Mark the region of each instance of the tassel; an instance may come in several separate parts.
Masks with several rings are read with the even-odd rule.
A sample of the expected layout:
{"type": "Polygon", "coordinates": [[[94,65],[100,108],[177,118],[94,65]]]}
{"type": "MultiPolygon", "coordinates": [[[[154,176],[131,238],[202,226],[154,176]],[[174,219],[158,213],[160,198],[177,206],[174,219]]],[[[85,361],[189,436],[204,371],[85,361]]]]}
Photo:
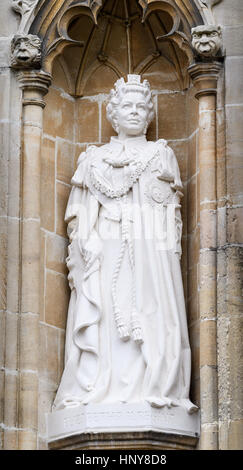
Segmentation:
{"type": "Polygon", "coordinates": [[[131,323],[132,339],[139,345],[143,343],[142,331],[139,319],[139,317],[136,311],[133,311],[131,315],[131,323]]]}
{"type": "Polygon", "coordinates": [[[123,318],[119,309],[116,309],[115,312],[115,316],[114,314],[117,329],[120,339],[125,342],[129,340],[130,339],[130,335],[127,327],[124,323],[123,318]]]}

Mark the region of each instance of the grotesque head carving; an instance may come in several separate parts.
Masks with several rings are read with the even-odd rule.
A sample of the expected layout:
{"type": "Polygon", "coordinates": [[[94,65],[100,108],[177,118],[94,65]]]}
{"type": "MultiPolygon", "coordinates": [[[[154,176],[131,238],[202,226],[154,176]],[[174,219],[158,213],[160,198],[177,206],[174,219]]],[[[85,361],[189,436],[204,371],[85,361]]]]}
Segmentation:
{"type": "Polygon", "coordinates": [[[111,123],[116,132],[119,133],[123,125],[125,133],[132,135],[137,135],[141,132],[145,134],[149,125],[154,117],[154,109],[149,82],[145,79],[142,83],[140,75],[129,74],[127,77],[127,82],[122,78],[117,80],[114,87],[110,92],[109,99],[107,106],[107,118],[111,123]]]}
{"type": "Polygon", "coordinates": [[[221,47],[222,39],[221,41],[222,35],[220,26],[208,25],[201,25],[191,29],[192,39],[192,45],[198,54],[205,57],[211,57],[216,55],[221,47]]]}
{"type": "Polygon", "coordinates": [[[22,68],[29,67],[36,67],[40,65],[41,55],[41,41],[39,37],[30,34],[28,35],[18,35],[14,36],[11,44],[11,48],[12,58],[11,63],[13,67],[18,67],[22,68]]]}

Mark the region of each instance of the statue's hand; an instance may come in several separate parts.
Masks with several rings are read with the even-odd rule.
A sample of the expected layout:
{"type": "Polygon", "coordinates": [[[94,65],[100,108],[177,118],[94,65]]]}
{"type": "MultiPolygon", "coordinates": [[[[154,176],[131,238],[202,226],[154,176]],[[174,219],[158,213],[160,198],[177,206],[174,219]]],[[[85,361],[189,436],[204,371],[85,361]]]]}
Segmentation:
{"type": "Polygon", "coordinates": [[[68,224],[67,231],[68,236],[71,242],[73,240],[75,231],[76,231],[77,221],[77,220],[75,216],[68,224]]]}
{"type": "Polygon", "coordinates": [[[88,271],[93,264],[98,260],[100,261],[102,257],[102,245],[101,241],[93,234],[93,236],[91,236],[87,242],[83,248],[82,246],[82,254],[85,264],[85,270],[88,271]]]}
{"type": "Polygon", "coordinates": [[[89,270],[93,265],[98,258],[99,260],[101,256],[100,252],[94,252],[88,251],[84,249],[82,253],[83,254],[83,258],[85,263],[85,271],[89,271],[89,270]]]}

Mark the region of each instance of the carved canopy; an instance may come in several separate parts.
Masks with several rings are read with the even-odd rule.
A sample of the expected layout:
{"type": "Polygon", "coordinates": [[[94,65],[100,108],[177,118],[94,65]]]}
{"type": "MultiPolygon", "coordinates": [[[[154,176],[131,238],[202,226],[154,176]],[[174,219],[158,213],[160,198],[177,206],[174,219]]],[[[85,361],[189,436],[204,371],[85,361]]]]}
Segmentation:
{"type": "Polygon", "coordinates": [[[193,60],[193,51],[191,43],[191,28],[200,25],[213,22],[211,11],[212,4],[221,0],[13,0],[13,9],[22,15],[18,34],[38,36],[42,41],[42,61],[41,66],[44,71],[51,73],[54,61],[57,57],[61,57],[62,66],[69,78],[69,92],[76,96],[82,95],[86,84],[90,77],[102,64],[112,69],[117,77],[132,73],[143,74],[152,67],[154,63],[162,57],[173,67],[179,79],[181,88],[185,88],[188,77],[182,73],[193,60]],[[125,49],[123,61],[117,58],[118,52],[125,49]],[[75,53],[68,55],[65,51],[75,47],[75,53]],[[121,38],[121,42],[116,45],[115,37],[121,38]],[[71,67],[75,76],[71,76],[69,72],[71,67]],[[119,34],[114,34],[115,28],[119,34]]]}

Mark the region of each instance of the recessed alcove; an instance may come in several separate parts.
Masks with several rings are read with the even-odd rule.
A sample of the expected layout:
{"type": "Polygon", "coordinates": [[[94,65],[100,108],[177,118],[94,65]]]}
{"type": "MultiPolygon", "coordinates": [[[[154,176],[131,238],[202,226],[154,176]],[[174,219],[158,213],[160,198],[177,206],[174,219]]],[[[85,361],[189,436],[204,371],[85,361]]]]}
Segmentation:
{"type": "Polygon", "coordinates": [[[0,23],[2,27],[0,69],[2,99],[0,127],[1,148],[0,175],[1,259],[0,366],[0,447],[6,450],[65,449],[85,450],[90,449],[194,449],[209,450],[242,448],[242,398],[240,377],[242,364],[241,312],[242,226],[242,87],[240,82],[243,68],[242,44],[243,0],[234,0],[234,10],[229,0],[44,0],[6,0],[1,3],[0,23]],[[135,416],[136,428],[114,429],[109,421],[115,414],[108,415],[105,430],[87,427],[89,416],[81,428],[83,415],[68,412],[67,419],[52,429],[58,438],[53,440],[47,431],[46,416],[50,411],[63,372],[66,321],[70,294],[65,260],[68,244],[64,214],[71,186],[70,181],[77,164],[78,155],[91,144],[101,145],[109,140],[114,131],[104,117],[107,95],[115,80],[129,72],[139,73],[151,82],[156,113],[155,119],[148,132],[148,139],[166,138],[175,151],[179,164],[184,187],[184,198],[182,202],[183,234],[182,270],[192,354],[191,400],[200,405],[200,437],[174,433],[161,427],[173,417],[174,408],[164,408],[166,418],[151,412],[143,415],[146,430],[135,416]],[[210,38],[215,37],[207,51],[202,44],[206,37],[210,38]],[[147,424],[153,420],[160,424],[159,429],[147,424]],[[69,423],[66,435],[60,432],[65,423],[69,423]]]}
{"type": "Polygon", "coordinates": [[[68,311],[69,291],[65,261],[68,244],[64,214],[71,187],[70,181],[75,170],[79,154],[92,144],[101,145],[108,142],[114,131],[106,119],[106,103],[108,94],[116,79],[129,73],[139,73],[151,83],[156,114],[147,134],[148,140],[166,139],[175,152],[179,165],[184,188],[182,204],[183,231],[182,242],[183,253],[181,262],[192,356],[191,400],[199,406],[199,340],[198,299],[199,209],[199,178],[197,158],[198,116],[198,105],[188,78],[187,68],[189,64],[188,56],[174,41],[157,40],[158,36],[164,36],[173,29],[174,20],[171,12],[161,9],[162,2],[154,2],[153,7],[144,19],[140,2],[133,0],[126,2],[107,0],[99,12],[96,25],[90,14],[85,14],[85,8],[71,20],[68,27],[68,37],[77,42],[63,49],[52,63],[52,84],[46,97],[43,128],[41,171],[41,297],[39,415],[39,446],[44,449],[47,445],[46,424],[43,415],[50,410],[61,376],[63,368],[66,320],[68,311]]]}

